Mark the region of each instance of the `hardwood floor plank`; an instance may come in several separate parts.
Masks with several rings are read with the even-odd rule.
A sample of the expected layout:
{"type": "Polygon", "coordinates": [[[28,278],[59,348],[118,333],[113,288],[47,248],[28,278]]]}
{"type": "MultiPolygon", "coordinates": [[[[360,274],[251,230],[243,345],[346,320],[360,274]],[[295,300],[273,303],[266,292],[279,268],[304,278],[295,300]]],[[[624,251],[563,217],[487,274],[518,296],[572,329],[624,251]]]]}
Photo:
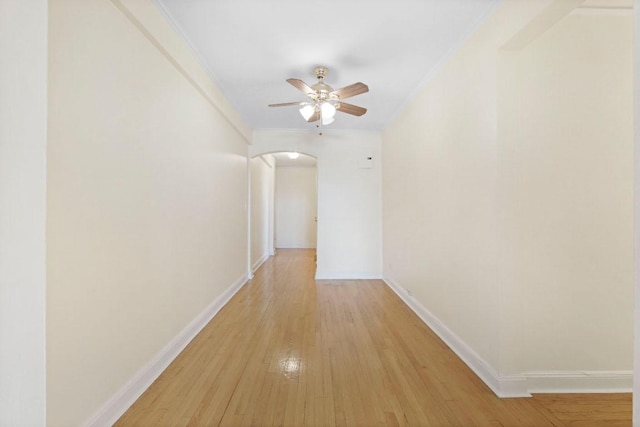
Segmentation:
{"type": "Polygon", "coordinates": [[[631,394],[536,395],[527,399],[500,399],[380,280],[315,281],[315,252],[311,250],[279,250],[229,302],[122,417],[115,426],[416,426],[459,427],[631,426],[631,394]]]}

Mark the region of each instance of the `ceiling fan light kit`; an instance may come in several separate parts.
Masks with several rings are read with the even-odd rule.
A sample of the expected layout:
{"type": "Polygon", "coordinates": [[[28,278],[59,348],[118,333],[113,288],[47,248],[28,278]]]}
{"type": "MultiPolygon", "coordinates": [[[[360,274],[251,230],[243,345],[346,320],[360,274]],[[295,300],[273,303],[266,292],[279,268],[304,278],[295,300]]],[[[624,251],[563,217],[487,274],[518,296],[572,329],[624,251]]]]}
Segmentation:
{"type": "Polygon", "coordinates": [[[274,104],[270,104],[269,107],[295,106],[301,106],[299,111],[303,118],[308,122],[314,122],[320,120],[323,125],[327,125],[333,122],[336,111],[340,111],[349,114],[357,116],[361,116],[367,112],[365,108],[343,102],[342,99],[352,97],[369,91],[368,86],[360,82],[335,90],[323,81],[328,72],[328,68],[320,66],[314,69],[314,73],[318,81],[315,85],[309,86],[302,80],[291,78],[286,81],[308,96],[312,100],[304,102],[293,102],[274,104]]]}
{"type": "Polygon", "coordinates": [[[316,110],[314,106],[307,104],[309,105],[304,105],[299,111],[305,120],[308,121],[315,112],[316,110]]]}

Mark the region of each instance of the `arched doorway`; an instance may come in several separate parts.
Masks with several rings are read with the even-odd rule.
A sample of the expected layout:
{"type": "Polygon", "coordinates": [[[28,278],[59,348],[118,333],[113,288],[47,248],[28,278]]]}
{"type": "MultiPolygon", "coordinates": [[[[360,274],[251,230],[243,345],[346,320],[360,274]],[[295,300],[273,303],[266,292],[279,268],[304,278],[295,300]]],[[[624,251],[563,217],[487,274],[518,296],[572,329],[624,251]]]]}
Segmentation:
{"type": "Polygon", "coordinates": [[[317,161],[315,157],[293,151],[285,152],[267,153],[256,155],[249,160],[250,184],[248,262],[251,275],[269,256],[274,254],[276,248],[300,248],[315,249],[317,244],[317,161]]]}

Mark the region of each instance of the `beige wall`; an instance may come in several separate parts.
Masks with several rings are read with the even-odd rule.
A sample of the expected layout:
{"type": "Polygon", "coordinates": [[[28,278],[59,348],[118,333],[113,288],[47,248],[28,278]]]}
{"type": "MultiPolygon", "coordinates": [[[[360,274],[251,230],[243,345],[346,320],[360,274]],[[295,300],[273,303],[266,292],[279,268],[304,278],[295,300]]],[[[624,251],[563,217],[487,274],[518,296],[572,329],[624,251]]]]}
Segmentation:
{"type": "Polygon", "coordinates": [[[387,280],[413,293],[413,299],[444,324],[480,360],[487,364],[497,380],[538,372],[626,372],[628,377],[631,367],[632,260],[631,245],[632,196],[631,127],[631,15],[571,15],[554,24],[552,19],[531,44],[521,43],[541,25],[525,26],[542,12],[548,17],[567,4],[523,1],[506,1],[442,68],[383,134],[383,217],[384,275],[387,280]],[[522,50],[507,52],[501,48],[516,36],[522,50]]]}
{"type": "Polygon", "coordinates": [[[251,261],[251,267],[254,271],[273,252],[274,204],[275,159],[270,155],[256,157],[251,159],[251,261]]]}
{"type": "Polygon", "coordinates": [[[497,50],[545,6],[542,2],[505,2],[441,69],[383,134],[383,240],[384,277],[410,292],[491,366],[499,366],[499,292],[496,261],[497,203],[496,185],[497,169],[497,122],[496,66],[497,50]]]}
{"type": "Polygon", "coordinates": [[[218,94],[202,79],[203,73],[150,1],[54,0],[50,1],[49,62],[49,119],[47,249],[49,256],[47,270],[47,392],[48,426],[68,426],[82,424],[129,381],[218,296],[247,274],[247,145],[243,124],[217,99],[218,94]]]}
{"type": "MultiPolygon", "coordinates": [[[[634,167],[635,177],[634,200],[636,208],[634,214],[634,239],[635,247],[634,255],[639,253],[640,249],[640,211],[637,207],[640,202],[640,71],[640,0],[634,0],[634,88],[633,92],[634,110],[634,167]]],[[[635,295],[634,302],[635,310],[634,323],[635,327],[634,340],[635,345],[634,358],[633,415],[633,425],[636,426],[640,425],[640,260],[637,255],[635,257],[635,295]]]]}
{"type": "Polygon", "coordinates": [[[507,341],[510,348],[519,348],[519,354],[504,355],[503,368],[507,371],[631,370],[632,365],[633,337],[633,217],[632,58],[632,16],[630,11],[617,14],[598,14],[576,11],[563,19],[523,49],[513,52],[504,52],[501,61],[499,120],[500,135],[498,188],[501,196],[499,269],[503,272],[502,285],[512,300],[519,299],[518,305],[505,301],[505,319],[518,319],[521,328],[507,341]]]}
{"type": "Polygon", "coordinates": [[[44,426],[46,415],[45,330],[45,304],[46,282],[45,257],[47,105],[47,0],[8,0],[0,2],[0,417],[0,426],[44,426]]]}

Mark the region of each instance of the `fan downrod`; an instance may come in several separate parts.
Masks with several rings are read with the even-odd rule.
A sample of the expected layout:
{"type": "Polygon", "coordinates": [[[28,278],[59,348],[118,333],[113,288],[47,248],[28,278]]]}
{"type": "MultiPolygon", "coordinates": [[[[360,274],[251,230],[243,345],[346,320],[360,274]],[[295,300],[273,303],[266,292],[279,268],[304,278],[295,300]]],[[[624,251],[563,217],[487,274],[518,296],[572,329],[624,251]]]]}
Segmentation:
{"type": "Polygon", "coordinates": [[[325,78],[329,71],[327,67],[321,66],[319,66],[314,68],[314,73],[318,80],[322,81],[325,78]]]}
{"type": "Polygon", "coordinates": [[[319,81],[310,87],[316,92],[316,101],[323,102],[327,100],[331,99],[330,94],[334,89],[329,85],[324,82],[324,78],[328,73],[328,68],[323,66],[318,66],[314,68],[314,73],[319,81]]]}

